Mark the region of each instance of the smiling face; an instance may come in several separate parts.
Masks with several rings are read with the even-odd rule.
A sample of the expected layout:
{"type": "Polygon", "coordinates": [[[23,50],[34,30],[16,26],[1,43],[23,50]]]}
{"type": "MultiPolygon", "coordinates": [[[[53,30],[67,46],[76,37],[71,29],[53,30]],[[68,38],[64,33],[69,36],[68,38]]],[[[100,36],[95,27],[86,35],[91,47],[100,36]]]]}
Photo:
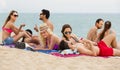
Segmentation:
{"type": "Polygon", "coordinates": [[[42,30],[44,31],[40,31],[40,33],[43,38],[47,38],[49,36],[49,32],[48,34],[47,30],[42,30]]]}
{"type": "Polygon", "coordinates": [[[100,22],[96,24],[98,25],[96,25],[98,29],[101,29],[104,23],[104,21],[98,21],[100,22]]]}
{"type": "Polygon", "coordinates": [[[72,32],[70,28],[65,28],[64,32],[62,33],[68,38],[70,38],[72,32]]]}

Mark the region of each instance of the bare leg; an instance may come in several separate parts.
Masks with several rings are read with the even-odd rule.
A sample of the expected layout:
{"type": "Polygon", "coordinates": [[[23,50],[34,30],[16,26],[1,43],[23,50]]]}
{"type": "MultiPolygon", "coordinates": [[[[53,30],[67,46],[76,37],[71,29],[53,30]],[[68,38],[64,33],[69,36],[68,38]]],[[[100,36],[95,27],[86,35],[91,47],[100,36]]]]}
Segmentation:
{"type": "Polygon", "coordinates": [[[20,32],[19,34],[14,36],[13,39],[14,37],[14,42],[17,42],[20,38],[24,37],[31,38],[26,32],[20,32]]]}
{"type": "Polygon", "coordinates": [[[111,47],[116,48],[117,47],[116,36],[115,34],[109,34],[109,35],[103,38],[102,41],[104,41],[107,46],[113,46],[111,47]]]}
{"type": "Polygon", "coordinates": [[[113,49],[113,56],[120,56],[120,50],[118,49],[113,49]]]}
{"type": "Polygon", "coordinates": [[[120,41],[118,42],[117,43],[117,47],[115,48],[120,49],[120,41]]]}
{"type": "Polygon", "coordinates": [[[81,52],[79,53],[89,55],[94,56],[98,56],[95,54],[97,53],[93,51],[95,50],[92,50],[96,48],[91,45],[92,48],[89,49],[82,44],[80,43],[77,44],[70,47],[71,48],[74,50],[74,47],[78,46],[77,47],[78,52],[81,52]]]}

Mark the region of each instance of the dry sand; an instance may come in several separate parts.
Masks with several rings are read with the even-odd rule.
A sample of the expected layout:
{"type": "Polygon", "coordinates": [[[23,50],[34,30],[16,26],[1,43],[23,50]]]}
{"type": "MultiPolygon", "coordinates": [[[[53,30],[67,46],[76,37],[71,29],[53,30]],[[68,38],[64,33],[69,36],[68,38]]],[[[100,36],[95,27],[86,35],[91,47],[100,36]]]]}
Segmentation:
{"type": "Polygon", "coordinates": [[[0,30],[0,45],[2,42],[2,32],[0,30]]]}
{"type": "Polygon", "coordinates": [[[12,48],[10,48],[0,47],[0,70],[120,70],[120,58],[114,57],[107,58],[99,57],[83,56],[73,57],[67,58],[63,58],[50,55],[41,53],[28,51],[12,48]]]}
{"type": "MultiPolygon", "coordinates": [[[[62,58],[46,54],[35,52],[28,51],[12,48],[10,48],[0,47],[0,70],[120,70],[120,58],[114,57],[107,58],[97,57],[83,56],[68,58],[62,58]]],[[[0,35],[0,41],[2,40],[0,35]]],[[[1,36],[1,31],[0,34],[1,36]]]]}

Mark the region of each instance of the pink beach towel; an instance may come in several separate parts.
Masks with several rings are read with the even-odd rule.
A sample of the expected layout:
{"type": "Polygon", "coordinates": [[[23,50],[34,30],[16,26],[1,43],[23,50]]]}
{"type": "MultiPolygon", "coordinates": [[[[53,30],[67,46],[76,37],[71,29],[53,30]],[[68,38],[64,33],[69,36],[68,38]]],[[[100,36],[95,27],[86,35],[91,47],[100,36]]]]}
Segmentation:
{"type": "MultiPolygon", "coordinates": [[[[88,56],[90,55],[78,54],[65,54],[63,55],[58,52],[51,52],[53,53],[49,53],[54,56],[66,58],[71,57],[84,56],[88,56]]],[[[112,56],[106,56],[108,57],[102,56],[96,56],[99,57],[108,58],[112,56]]],[[[90,56],[93,57],[95,56],[90,56]]]]}
{"type": "Polygon", "coordinates": [[[79,54],[65,54],[63,55],[57,52],[53,52],[52,54],[51,52],[51,55],[59,57],[65,57],[63,58],[72,57],[76,57],[81,55],[79,54]]]}

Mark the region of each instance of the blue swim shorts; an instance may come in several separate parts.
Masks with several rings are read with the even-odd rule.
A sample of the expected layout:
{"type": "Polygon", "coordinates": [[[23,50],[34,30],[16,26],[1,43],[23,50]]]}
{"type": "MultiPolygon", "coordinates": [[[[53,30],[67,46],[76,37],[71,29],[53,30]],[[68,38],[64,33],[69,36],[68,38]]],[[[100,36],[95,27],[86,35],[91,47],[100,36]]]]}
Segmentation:
{"type": "Polygon", "coordinates": [[[9,45],[14,43],[14,41],[12,37],[9,37],[3,41],[4,46],[5,45],[9,45]]]}

